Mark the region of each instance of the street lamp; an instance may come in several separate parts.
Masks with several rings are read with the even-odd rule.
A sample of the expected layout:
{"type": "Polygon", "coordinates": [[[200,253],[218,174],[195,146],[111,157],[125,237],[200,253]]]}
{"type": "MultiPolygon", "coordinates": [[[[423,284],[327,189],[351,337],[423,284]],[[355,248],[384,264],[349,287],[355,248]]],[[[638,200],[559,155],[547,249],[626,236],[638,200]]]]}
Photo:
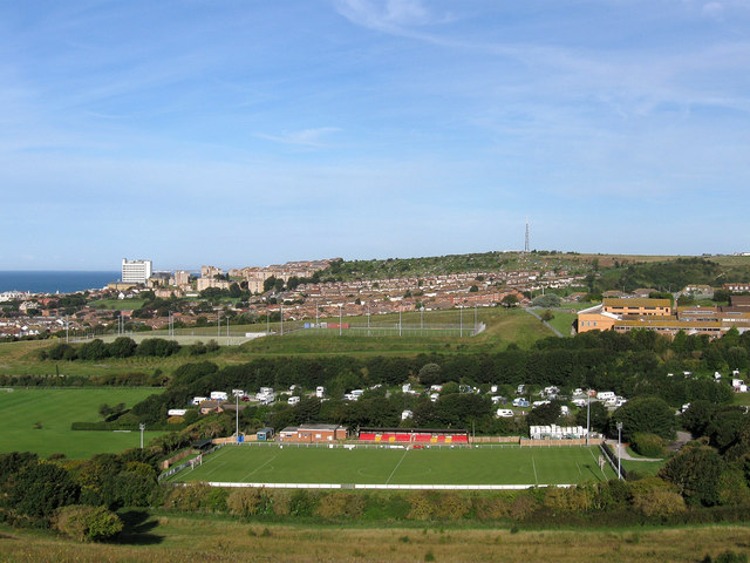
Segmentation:
{"type": "Polygon", "coordinates": [[[339,336],[342,336],[342,330],[343,328],[342,321],[343,303],[339,303],[339,336]]]}
{"type": "Polygon", "coordinates": [[[590,404],[591,396],[587,389],[587,419],[586,442],[586,446],[589,446],[590,422],[590,404]]]}
{"type": "Polygon", "coordinates": [[[621,465],[621,431],[623,426],[622,422],[617,422],[616,425],[618,432],[618,480],[622,480],[621,465]]]}
{"type": "Polygon", "coordinates": [[[239,393],[235,393],[236,405],[236,440],[239,445],[240,440],[239,429],[239,393]]]}
{"type": "Polygon", "coordinates": [[[142,450],[144,447],[144,434],[145,426],[144,422],[139,424],[140,436],[140,449],[142,450]]]}

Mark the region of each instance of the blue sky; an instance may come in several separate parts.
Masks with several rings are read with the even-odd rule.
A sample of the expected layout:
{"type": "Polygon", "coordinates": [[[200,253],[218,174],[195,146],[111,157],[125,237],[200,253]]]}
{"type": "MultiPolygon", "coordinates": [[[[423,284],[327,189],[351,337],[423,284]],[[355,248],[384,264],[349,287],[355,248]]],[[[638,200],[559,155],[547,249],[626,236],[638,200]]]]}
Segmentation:
{"type": "Polygon", "coordinates": [[[0,2],[0,269],[118,269],[121,258],[151,258],[156,269],[194,268],[206,263],[229,268],[337,256],[347,259],[427,256],[523,248],[526,220],[531,224],[531,248],[583,252],[658,254],[730,253],[750,250],[750,0],[382,0],[312,0],[50,1],[0,2]]]}

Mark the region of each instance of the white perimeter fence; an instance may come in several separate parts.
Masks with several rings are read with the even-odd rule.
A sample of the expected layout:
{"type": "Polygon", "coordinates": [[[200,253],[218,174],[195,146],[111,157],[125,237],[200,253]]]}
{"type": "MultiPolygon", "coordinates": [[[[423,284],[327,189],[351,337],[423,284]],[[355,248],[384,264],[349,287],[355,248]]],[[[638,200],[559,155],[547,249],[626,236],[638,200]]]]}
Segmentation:
{"type": "MultiPolygon", "coordinates": [[[[256,483],[234,482],[205,482],[210,486],[228,488],[256,488],[279,489],[330,489],[383,490],[522,490],[534,488],[559,487],[566,488],[576,486],[572,484],[527,484],[505,485],[457,485],[435,484],[336,484],[310,483],[256,483]]],[[[188,483],[180,483],[184,486],[188,483]]]]}

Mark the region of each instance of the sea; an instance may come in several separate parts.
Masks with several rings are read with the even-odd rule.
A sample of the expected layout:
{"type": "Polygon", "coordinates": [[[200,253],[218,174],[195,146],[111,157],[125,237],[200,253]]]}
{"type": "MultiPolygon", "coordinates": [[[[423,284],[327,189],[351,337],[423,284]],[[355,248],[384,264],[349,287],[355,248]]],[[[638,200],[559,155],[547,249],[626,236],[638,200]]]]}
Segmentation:
{"type": "Polygon", "coordinates": [[[12,291],[36,293],[73,293],[87,290],[104,288],[110,283],[119,281],[121,275],[121,271],[0,271],[0,293],[12,291]]]}

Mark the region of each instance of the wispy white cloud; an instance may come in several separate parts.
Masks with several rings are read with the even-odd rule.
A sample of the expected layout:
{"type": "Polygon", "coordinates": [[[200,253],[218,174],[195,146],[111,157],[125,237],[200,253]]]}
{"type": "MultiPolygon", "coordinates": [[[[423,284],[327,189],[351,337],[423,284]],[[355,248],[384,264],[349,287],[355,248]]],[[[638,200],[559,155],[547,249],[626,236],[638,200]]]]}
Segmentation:
{"type": "Polygon", "coordinates": [[[322,127],[286,132],[276,135],[268,134],[257,134],[256,137],[284,144],[303,146],[313,148],[321,148],[327,145],[326,139],[332,135],[341,131],[341,128],[331,127],[322,127]]]}
{"type": "Polygon", "coordinates": [[[427,8],[422,0],[334,0],[334,4],[339,12],[353,23],[368,28],[388,32],[404,31],[409,28],[426,26],[447,22],[451,18],[445,13],[439,15],[427,8]]]}

